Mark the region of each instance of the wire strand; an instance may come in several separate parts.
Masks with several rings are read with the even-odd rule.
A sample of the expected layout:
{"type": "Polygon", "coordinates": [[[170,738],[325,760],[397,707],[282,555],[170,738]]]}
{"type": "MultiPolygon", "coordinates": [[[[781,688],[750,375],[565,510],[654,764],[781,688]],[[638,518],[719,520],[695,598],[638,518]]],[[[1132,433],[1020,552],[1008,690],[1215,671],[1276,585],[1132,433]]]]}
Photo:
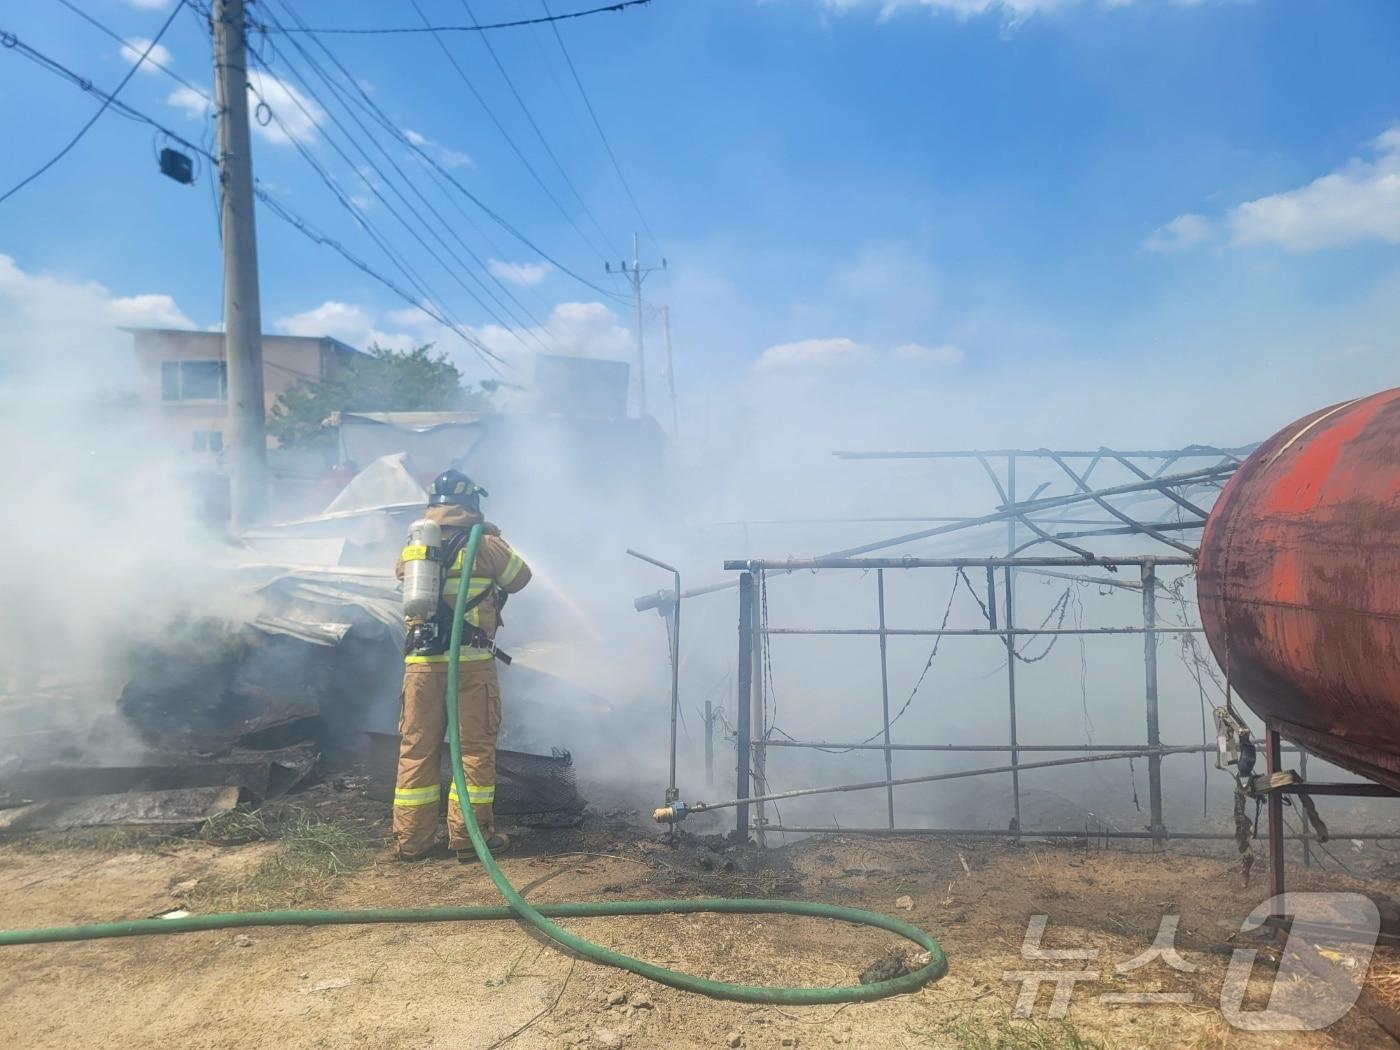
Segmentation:
{"type": "MultiPolygon", "coordinates": [[[[345,93],[335,80],[299,42],[291,38],[290,43],[381,156],[431,215],[433,222],[426,220],[364,149],[351,131],[344,126],[301,74],[297,73],[297,79],[314,99],[323,105],[341,131],[366,160],[370,167],[387,185],[479,288],[523,330],[527,330],[540,350],[549,352],[537,333],[544,332],[562,350],[562,343],[549,327],[538,319],[461,236],[452,223],[435,208],[404,169],[350,106],[357,101],[345,93]],[[487,276],[492,284],[519,310],[534,328],[530,329],[446,243],[439,231],[445,231],[487,276]]],[[[410,141],[398,126],[387,120],[379,121],[372,111],[366,112],[398,141],[410,141]]],[[[523,343],[523,336],[493,314],[493,319],[523,343]]],[[[459,206],[458,211],[479,234],[481,228],[459,206]]],[[[488,313],[492,312],[471,289],[465,289],[488,313]]],[[[288,2],[281,4],[292,19],[298,18],[288,2]]],[[[283,63],[295,68],[274,45],[274,50],[283,63]]],[[[366,183],[373,193],[378,189],[366,178],[366,183]]],[[[451,276],[461,285],[460,279],[454,271],[451,276]]]]}
{"type": "MultiPolygon", "coordinates": [[[[112,39],[133,50],[131,43],[107,25],[69,0],[56,0],[61,4],[112,39]]],[[[209,93],[149,55],[145,58],[145,64],[164,73],[183,86],[194,92],[211,104],[214,100],[209,93]]],[[[193,14],[199,15],[198,10],[191,4],[185,4],[193,14]]]]}
{"type": "MultiPolygon", "coordinates": [[[[603,242],[619,259],[622,255],[582,196],[577,187],[552,147],[506,69],[495,47],[491,44],[489,36],[482,35],[481,40],[522,112],[571,193],[601,237],[603,242]]],[[[459,0],[473,22],[479,21],[467,0],[459,0]]]]}
{"type": "MultiPolygon", "coordinates": [[[[183,4],[178,2],[155,36],[111,93],[99,93],[103,99],[101,106],[82,126],[66,145],[47,161],[0,196],[0,205],[51,169],[71,151],[112,105],[127,84],[146,61],[150,54],[173,23],[183,4]]],[[[4,47],[18,47],[18,38],[12,34],[3,34],[4,47]]]]}
{"type": "Polygon", "coordinates": [[[630,8],[649,4],[653,0],[619,0],[614,3],[583,10],[554,15],[486,24],[477,23],[473,17],[473,25],[454,25],[414,27],[331,27],[283,29],[282,32],[295,33],[354,35],[394,35],[451,32],[475,33],[482,34],[491,31],[566,21],[604,13],[620,12],[630,8]]]}
{"type": "MultiPolygon", "coordinates": [[[[430,222],[407,199],[392,180],[367,152],[351,130],[346,127],[298,71],[297,80],[315,103],[320,105],[349,144],[363,157],[373,174],[381,179],[429,234],[439,243],[457,265],[451,266],[428,244],[413,226],[383,194],[375,183],[344,151],[328,134],[326,139],[336,153],[358,176],[369,191],[401,225],[412,239],[486,312],[494,322],[513,335],[529,350],[521,331],[529,330],[523,320],[517,316],[491,291],[466,262],[462,260],[442,238],[438,227],[447,225],[441,214],[436,214],[437,223],[430,222]],[[464,272],[512,321],[508,324],[462,278],[464,272]]],[[[309,150],[299,136],[293,135],[278,118],[279,125],[301,155],[311,163],[309,150]]],[[[338,197],[343,205],[348,205],[344,194],[321,167],[313,163],[317,172],[338,197]]],[[[381,150],[400,176],[416,191],[410,180],[361,123],[360,128],[381,150]]],[[[349,201],[348,206],[357,222],[369,229],[362,210],[349,201]]],[[[293,102],[309,121],[313,116],[294,93],[289,93],[293,102]]],[[[264,61],[257,59],[258,65],[270,76],[276,76],[264,61]]],[[[496,356],[477,340],[473,345],[481,352],[496,356]]],[[[269,112],[277,119],[276,111],[268,105],[269,112]]],[[[421,277],[416,277],[420,285],[425,283],[421,277]]]]}
{"type": "MultiPolygon", "coordinates": [[[[362,104],[375,118],[388,133],[426,165],[437,173],[440,179],[473,205],[504,231],[553,267],[594,292],[625,305],[631,305],[631,300],[592,281],[568,266],[536,243],[477,196],[420,145],[408,138],[397,124],[391,120],[356,77],[352,75],[326,44],[313,33],[309,33],[314,43],[342,75],[360,98],[362,104]]],[[[306,28],[287,2],[283,0],[282,6],[302,30],[306,28]]]]}
{"type": "MultiPolygon", "coordinates": [[[[601,258],[607,258],[606,249],[600,249],[585,232],[547,184],[506,127],[491,108],[461,64],[438,33],[433,31],[433,39],[460,79],[491,122],[555,208],[586,245],[601,258]]],[[[426,26],[430,23],[417,0],[408,0],[426,26]]]]}
{"type": "MultiPolygon", "coordinates": [[[[550,21],[550,26],[576,86],[584,102],[588,113],[623,188],[644,229],[659,252],[661,246],[640,207],[594,108],[560,32],[555,19],[550,21]]],[[[546,14],[551,14],[547,0],[539,0],[546,14]]]]}

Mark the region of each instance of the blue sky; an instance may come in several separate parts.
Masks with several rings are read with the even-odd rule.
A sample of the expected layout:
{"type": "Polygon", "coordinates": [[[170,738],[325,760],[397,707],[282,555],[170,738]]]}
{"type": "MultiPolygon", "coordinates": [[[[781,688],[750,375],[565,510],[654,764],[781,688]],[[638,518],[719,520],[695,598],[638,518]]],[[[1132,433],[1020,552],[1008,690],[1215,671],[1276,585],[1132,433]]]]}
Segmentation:
{"type": "MultiPolygon", "coordinates": [[[[986,431],[986,407],[1014,383],[1017,426],[1029,441],[1086,430],[1081,409],[1111,401],[1103,427],[1242,441],[1323,401],[1396,384],[1400,278],[1400,9],[1391,0],[1119,0],[657,0],[647,7],[565,23],[560,30],[658,245],[643,237],[644,262],[666,254],[672,271],[648,281],[650,302],[671,304],[687,415],[744,392],[768,400],[794,388],[821,400],[900,405],[901,430],[964,445],[986,431]],[[1143,420],[1126,395],[1145,386],[1193,403],[1181,425],[1143,420]]],[[[155,173],[153,131],[111,113],[53,170],[0,207],[0,253],[9,257],[10,309],[31,280],[104,288],[120,319],[219,322],[219,253],[208,174],[186,189],[155,173]]],[[[552,204],[428,35],[322,38],[400,128],[412,131],[461,181],[561,263],[609,288],[601,256],[552,204]]],[[[402,343],[431,338],[479,373],[470,350],[376,283],[263,212],[259,224],[265,327],[402,343]]],[[[615,253],[639,224],[547,28],[495,33],[498,54],[615,253]]],[[[630,352],[630,311],[559,272],[483,218],[490,245],[442,195],[433,202],[546,329],[548,345],[616,357],[630,352]]],[[[261,86],[280,117],[412,262],[436,296],[485,342],[518,362],[522,343],[486,314],[398,228],[355,170],[334,153],[336,104],[306,99],[309,121],[286,94],[307,67],[284,35],[258,45],[274,75],[261,86]]],[[[0,187],[12,185],[55,151],[93,110],[92,100],[11,51],[0,51],[0,187]]],[[[274,125],[255,142],[256,173],[268,191],[387,274],[391,265],[274,125]]],[[[117,44],[53,0],[35,0],[0,17],[0,28],[110,88],[130,65],[117,44]]],[[[444,37],[490,107],[590,241],[602,241],[520,111],[478,38],[444,37]]],[[[141,71],[122,97],[196,142],[210,122],[167,75],[141,71]]],[[[414,7],[294,1],[310,26],[414,25],[414,7]]],[[[150,37],[170,13],[169,0],[82,0],[81,7],[128,38],[150,37]]],[[[197,18],[183,11],[164,40],[171,69],[207,89],[210,47],[197,18]]],[[[537,0],[474,0],[482,22],[539,13],[537,0]]],[[[461,2],[419,0],[435,25],[466,21],[461,2]]],[[[286,21],[282,0],[253,6],[286,21]]],[[[405,168],[416,164],[406,147],[387,144],[405,168]]]]}

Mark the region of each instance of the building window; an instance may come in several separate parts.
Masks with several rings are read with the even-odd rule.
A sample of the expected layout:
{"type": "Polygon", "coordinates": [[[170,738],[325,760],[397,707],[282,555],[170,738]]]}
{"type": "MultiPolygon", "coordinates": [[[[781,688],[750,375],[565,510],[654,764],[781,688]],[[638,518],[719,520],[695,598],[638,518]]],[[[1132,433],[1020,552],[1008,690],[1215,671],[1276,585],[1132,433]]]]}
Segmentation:
{"type": "Polygon", "coordinates": [[[167,361],[161,363],[162,400],[168,401],[191,400],[227,400],[227,376],[225,363],[217,361],[167,361]]]}
{"type": "Polygon", "coordinates": [[[192,435],[192,441],[193,451],[197,453],[220,453],[223,448],[223,439],[221,431],[213,430],[193,430],[192,435]]]}

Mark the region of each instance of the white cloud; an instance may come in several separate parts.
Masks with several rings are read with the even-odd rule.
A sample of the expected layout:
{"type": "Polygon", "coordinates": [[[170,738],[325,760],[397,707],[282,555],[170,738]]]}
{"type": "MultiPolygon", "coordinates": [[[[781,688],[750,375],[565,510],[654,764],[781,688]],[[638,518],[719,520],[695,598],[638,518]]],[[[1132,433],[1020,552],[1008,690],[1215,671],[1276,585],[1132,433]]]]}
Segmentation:
{"type": "Polygon", "coordinates": [[[288,144],[293,141],[310,142],[315,140],[315,129],[327,118],[324,110],[315,102],[304,95],[291,84],[272,74],[256,69],[250,69],[248,76],[255,93],[252,105],[257,106],[256,98],[262,100],[277,117],[264,124],[255,118],[252,131],[270,143],[288,144]]]}
{"type": "Polygon", "coordinates": [[[1191,213],[1181,215],[1154,231],[1144,242],[1144,248],[1152,253],[1167,254],[1181,252],[1198,245],[1209,239],[1212,233],[1212,226],[1209,220],[1202,215],[1191,213]]]}
{"type": "Polygon", "coordinates": [[[159,10],[168,7],[170,0],[126,0],[131,6],[139,9],[150,10],[159,10]]]}
{"type": "Polygon", "coordinates": [[[421,341],[405,332],[383,332],[376,325],[374,317],[362,307],[329,299],[316,308],[275,320],[275,327],[286,334],[304,336],[328,336],[362,349],[374,344],[392,349],[411,349],[421,341]]]}
{"type": "Polygon", "coordinates": [[[762,351],[754,362],[754,370],[761,372],[773,372],[781,370],[798,370],[810,372],[850,364],[869,363],[876,366],[893,358],[901,361],[942,366],[954,366],[965,360],[965,352],[953,344],[929,345],[905,342],[886,351],[878,351],[867,345],[848,338],[833,338],[804,340],[771,346],[762,351]]]}
{"type": "MultiPolygon", "coordinates": [[[[820,0],[822,9],[840,14],[868,11],[874,12],[881,22],[903,12],[922,11],[948,15],[965,20],[990,14],[1000,15],[1008,24],[1019,24],[1034,16],[1056,13],[1078,7],[1109,9],[1133,6],[1139,0],[820,0]]],[[[1171,0],[1178,6],[1197,6],[1206,0],[1171,0]]]]}
{"type": "Polygon", "coordinates": [[[159,74],[160,70],[153,63],[168,66],[173,62],[173,55],[163,44],[157,43],[152,46],[150,39],[137,37],[127,39],[120,49],[120,54],[124,61],[133,64],[145,54],[147,58],[140,68],[142,72],[159,74]]]}
{"type": "Polygon", "coordinates": [[[196,326],[178,307],[171,296],[164,294],[148,293],[127,297],[119,297],[111,299],[105,312],[107,317],[114,323],[121,326],[145,326],[192,329],[196,326]]]}
{"type": "Polygon", "coordinates": [[[905,360],[945,366],[950,366],[958,364],[965,360],[966,354],[959,348],[950,344],[931,346],[913,343],[895,346],[891,352],[894,356],[905,360]]]}
{"type": "MultiPolygon", "coordinates": [[[[609,307],[599,302],[565,302],[556,304],[542,323],[522,328],[514,328],[492,323],[465,328],[468,334],[503,359],[516,371],[515,380],[522,381],[529,376],[532,356],[536,353],[573,355],[609,359],[630,359],[633,351],[633,334],[609,307]]],[[[477,353],[454,332],[416,309],[407,307],[388,312],[385,318],[386,324],[411,331],[413,344],[429,342],[458,361],[469,375],[481,372],[481,361],[477,353]]]]}
{"type": "Polygon", "coordinates": [[[408,142],[419,149],[433,156],[439,164],[448,168],[469,166],[475,163],[468,154],[446,146],[410,128],[403,128],[403,133],[408,142]]]}
{"type": "Polygon", "coordinates": [[[57,358],[67,362],[63,373],[76,372],[95,387],[104,384],[127,385],[132,377],[130,337],[119,329],[124,326],[196,327],[169,295],[158,293],[116,296],[98,282],[77,281],[53,274],[25,272],[11,257],[0,253],[0,373],[8,384],[14,375],[32,370],[42,382],[57,358]]]}
{"type": "MultiPolygon", "coordinates": [[[[516,329],[493,323],[463,328],[467,334],[505,361],[514,373],[506,376],[515,382],[528,382],[534,353],[546,353],[630,360],[634,335],[608,306],[597,302],[564,302],[556,305],[540,325],[516,329]]],[[[380,314],[352,303],[328,300],[317,307],[275,320],[275,329],[291,335],[330,336],[361,349],[374,344],[393,349],[409,349],[428,342],[457,362],[470,377],[484,374],[480,355],[454,331],[415,307],[403,307],[380,314]]]]}
{"type": "Polygon", "coordinates": [[[1295,251],[1304,251],[1369,240],[1400,244],[1400,125],[1393,126],[1371,144],[1373,159],[1356,158],[1342,169],[1321,177],[1302,187],[1239,204],[1227,216],[1234,245],[1271,244],[1295,251]]]}
{"type": "Polygon", "coordinates": [[[868,347],[846,337],[797,341],[771,346],[762,351],[755,362],[754,368],[759,371],[772,371],[781,369],[823,367],[860,360],[870,356],[873,351],[868,347]]]}
{"type": "Polygon", "coordinates": [[[493,259],[488,260],[488,268],[491,273],[502,280],[518,285],[531,286],[541,283],[552,272],[553,267],[548,262],[516,263],[493,259]]]}
{"type": "Polygon", "coordinates": [[[202,119],[208,116],[211,109],[210,99],[185,86],[180,86],[171,92],[166,99],[166,104],[183,111],[187,117],[194,119],[202,119]]]}
{"type": "Polygon", "coordinates": [[[438,153],[438,160],[444,167],[453,168],[471,166],[474,162],[471,156],[464,152],[440,145],[438,153]]]}
{"type": "Polygon", "coordinates": [[[621,324],[616,314],[607,306],[598,302],[564,302],[556,305],[542,325],[520,330],[489,324],[473,330],[473,334],[492,350],[508,360],[517,359],[529,351],[613,359],[627,358],[632,352],[633,338],[631,330],[621,324]]]}

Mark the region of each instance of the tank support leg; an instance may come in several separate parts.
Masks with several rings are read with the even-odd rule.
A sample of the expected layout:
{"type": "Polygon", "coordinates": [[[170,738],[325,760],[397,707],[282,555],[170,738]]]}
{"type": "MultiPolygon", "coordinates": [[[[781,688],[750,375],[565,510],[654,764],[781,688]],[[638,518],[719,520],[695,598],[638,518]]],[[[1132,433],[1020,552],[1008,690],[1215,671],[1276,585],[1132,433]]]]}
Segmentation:
{"type": "MultiPolygon", "coordinates": [[[[1267,795],[1269,862],[1269,891],[1272,898],[1284,893],[1284,849],[1282,795],[1279,791],[1270,791],[1267,795]]],[[[1270,776],[1282,770],[1280,734],[1273,726],[1267,726],[1265,734],[1266,769],[1270,776]]],[[[1281,905],[1275,907],[1274,918],[1283,918],[1281,905]]]]}

